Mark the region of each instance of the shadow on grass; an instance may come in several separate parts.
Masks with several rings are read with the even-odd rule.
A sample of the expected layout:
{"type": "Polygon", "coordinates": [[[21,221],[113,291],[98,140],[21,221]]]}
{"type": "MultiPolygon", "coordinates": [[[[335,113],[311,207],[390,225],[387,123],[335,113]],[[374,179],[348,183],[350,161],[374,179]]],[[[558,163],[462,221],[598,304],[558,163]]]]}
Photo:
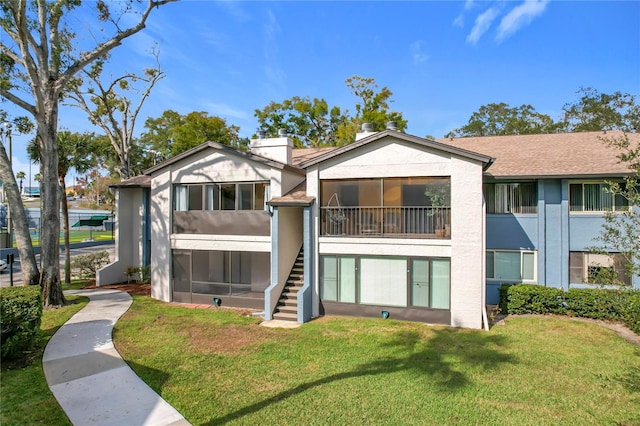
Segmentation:
{"type": "Polygon", "coordinates": [[[322,385],[350,378],[390,374],[402,371],[413,371],[431,380],[431,385],[439,388],[444,392],[455,392],[472,383],[465,371],[470,368],[494,369],[503,364],[512,364],[518,362],[515,356],[501,352],[500,347],[504,345],[506,340],[504,336],[475,332],[466,332],[454,329],[435,329],[432,337],[425,339],[415,330],[402,330],[397,332],[389,342],[382,344],[381,348],[390,349],[399,356],[391,356],[372,362],[363,364],[352,370],[335,374],[302,384],[218,418],[211,419],[206,425],[218,425],[233,421],[257,412],[269,406],[322,385]]]}

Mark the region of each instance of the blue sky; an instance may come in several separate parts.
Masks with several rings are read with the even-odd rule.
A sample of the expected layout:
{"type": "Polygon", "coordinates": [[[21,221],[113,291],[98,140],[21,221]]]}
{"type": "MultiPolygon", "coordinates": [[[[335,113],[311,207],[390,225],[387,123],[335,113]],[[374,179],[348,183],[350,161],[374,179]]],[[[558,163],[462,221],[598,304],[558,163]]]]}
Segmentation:
{"type": "MultiPolygon", "coordinates": [[[[149,52],[154,40],[159,44],[161,66],[167,75],[155,88],[139,118],[136,133],[142,132],[145,118],[159,116],[169,108],[183,114],[202,110],[241,127],[241,136],[250,136],[258,129],[253,110],[295,96],[318,97],[353,112],[356,100],[343,81],[353,75],[374,78],[380,87],[387,86],[393,93],[391,108],[403,113],[408,122],[408,134],[440,136],[464,123],[482,105],[501,101],[513,106],[531,104],[537,111],[559,118],[563,104],[576,100],[576,90],[587,85],[606,93],[618,91],[640,95],[640,1],[440,1],[415,1],[401,2],[367,1],[339,2],[186,1],[165,5],[152,13],[146,29],[112,52],[111,67],[115,76],[125,71],[137,72],[154,64],[149,52]]],[[[81,111],[63,107],[59,127],[79,132],[92,129],[81,111]]],[[[14,171],[27,171],[26,136],[14,137],[14,171]]],[[[79,34],[84,21],[78,18],[79,34]]],[[[4,109],[18,112],[5,103],[4,109]]]]}

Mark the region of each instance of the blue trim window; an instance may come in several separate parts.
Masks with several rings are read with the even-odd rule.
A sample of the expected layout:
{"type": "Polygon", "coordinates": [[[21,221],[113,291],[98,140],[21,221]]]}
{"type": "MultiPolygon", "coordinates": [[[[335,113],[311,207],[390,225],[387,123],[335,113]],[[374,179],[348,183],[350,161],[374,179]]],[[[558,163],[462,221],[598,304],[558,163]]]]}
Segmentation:
{"type": "Polygon", "coordinates": [[[583,183],[572,183],[569,185],[570,201],[570,211],[575,212],[591,212],[620,211],[625,210],[629,207],[627,199],[619,195],[612,194],[609,189],[610,185],[604,182],[587,182],[583,183]]]}

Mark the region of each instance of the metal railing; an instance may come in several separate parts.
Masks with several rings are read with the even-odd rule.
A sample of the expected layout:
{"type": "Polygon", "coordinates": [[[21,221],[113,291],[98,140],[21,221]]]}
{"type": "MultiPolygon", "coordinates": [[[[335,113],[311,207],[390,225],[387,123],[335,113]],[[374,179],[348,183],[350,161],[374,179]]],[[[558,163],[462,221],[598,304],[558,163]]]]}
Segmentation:
{"type": "Polygon", "coordinates": [[[450,238],[451,228],[451,207],[321,207],[320,211],[321,231],[321,236],[395,236],[399,237],[408,235],[421,237],[446,239],[450,238]]]}

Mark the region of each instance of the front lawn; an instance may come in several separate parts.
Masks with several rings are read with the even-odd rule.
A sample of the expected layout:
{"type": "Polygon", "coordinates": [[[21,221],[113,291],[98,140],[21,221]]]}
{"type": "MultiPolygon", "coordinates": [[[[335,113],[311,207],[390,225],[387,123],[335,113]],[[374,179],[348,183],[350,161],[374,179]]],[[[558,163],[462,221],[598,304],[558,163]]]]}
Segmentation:
{"type": "Polygon", "coordinates": [[[640,348],[624,341],[613,332],[596,325],[563,318],[520,317],[509,319],[506,325],[494,327],[490,332],[473,331],[378,319],[342,318],[321,318],[296,329],[270,329],[258,326],[256,319],[225,310],[201,310],[170,306],[148,298],[135,296],[132,308],[115,326],[114,339],[118,350],[136,372],[194,425],[223,424],[394,424],[531,424],[640,424],[640,348]]]}
{"type": "Polygon", "coordinates": [[[49,390],[42,368],[42,355],[48,341],[65,322],[88,303],[88,298],[71,296],[66,298],[69,304],[61,308],[43,311],[41,326],[41,336],[40,343],[29,356],[32,363],[25,367],[19,368],[3,360],[2,371],[0,378],[0,422],[1,426],[20,425],[66,425],[70,424],[68,419],[49,390]]]}

